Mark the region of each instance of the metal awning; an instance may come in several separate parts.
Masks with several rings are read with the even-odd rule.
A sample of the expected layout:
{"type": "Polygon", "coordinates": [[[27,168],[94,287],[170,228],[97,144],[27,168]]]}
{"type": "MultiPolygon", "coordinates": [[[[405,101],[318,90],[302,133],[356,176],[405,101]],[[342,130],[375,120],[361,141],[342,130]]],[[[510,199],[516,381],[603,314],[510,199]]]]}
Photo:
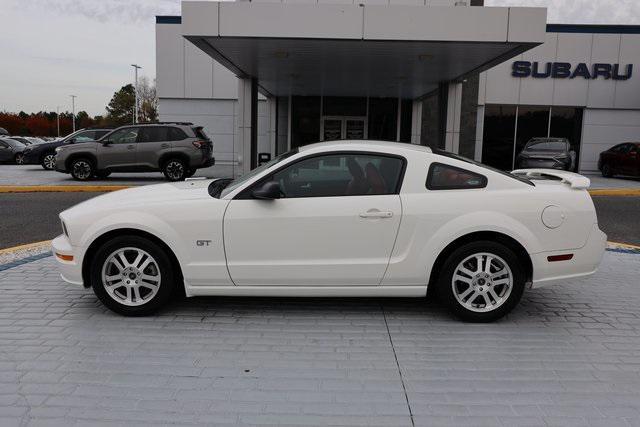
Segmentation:
{"type": "Polygon", "coordinates": [[[486,69],[544,42],[546,23],[546,8],[513,8],[343,5],[233,2],[183,2],[182,19],[182,35],[240,77],[257,79],[260,91],[268,95],[367,96],[417,98],[432,91],[442,82],[461,80],[468,74],[486,69]]]}

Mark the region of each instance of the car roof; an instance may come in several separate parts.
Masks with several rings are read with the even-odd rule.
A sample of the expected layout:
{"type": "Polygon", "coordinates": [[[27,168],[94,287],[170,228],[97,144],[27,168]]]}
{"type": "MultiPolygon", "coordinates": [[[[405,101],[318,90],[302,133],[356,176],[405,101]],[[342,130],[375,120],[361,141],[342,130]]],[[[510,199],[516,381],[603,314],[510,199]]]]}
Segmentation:
{"type": "Polygon", "coordinates": [[[405,150],[426,153],[431,153],[432,151],[429,147],[413,144],[398,142],[371,140],[337,140],[339,141],[320,142],[299,147],[299,152],[312,151],[321,148],[323,151],[352,149],[362,151],[373,148],[385,150],[405,150]]]}

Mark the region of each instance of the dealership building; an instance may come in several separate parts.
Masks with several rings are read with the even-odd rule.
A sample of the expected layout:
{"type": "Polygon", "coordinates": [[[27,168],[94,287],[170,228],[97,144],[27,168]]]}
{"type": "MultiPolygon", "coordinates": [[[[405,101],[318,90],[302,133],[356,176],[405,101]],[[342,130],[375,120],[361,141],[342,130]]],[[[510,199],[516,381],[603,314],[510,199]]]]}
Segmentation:
{"type": "Polygon", "coordinates": [[[516,155],[532,137],[566,137],[577,155],[576,168],[581,172],[597,171],[598,153],[620,142],[640,140],[640,80],[633,69],[640,56],[640,27],[599,25],[547,25],[545,8],[511,7],[483,7],[481,1],[443,0],[287,0],[275,2],[254,0],[230,2],[182,2],[182,15],[156,17],[156,73],[161,121],[190,121],[204,126],[214,141],[219,175],[240,176],[267,158],[308,143],[340,139],[373,139],[425,145],[445,149],[505,170],[513,169],[516,155]]]}

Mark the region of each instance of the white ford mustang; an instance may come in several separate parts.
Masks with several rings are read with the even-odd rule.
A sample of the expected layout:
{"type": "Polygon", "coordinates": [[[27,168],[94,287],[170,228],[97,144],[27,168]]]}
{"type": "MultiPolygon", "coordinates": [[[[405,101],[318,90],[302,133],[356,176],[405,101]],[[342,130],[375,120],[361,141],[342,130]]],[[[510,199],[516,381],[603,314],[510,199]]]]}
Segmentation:
{"type": "Polygon", "coordinates": [[[528,286],[535,287],[594,273],[604,253],[606,237],[599,229],[587,178],[569,172],[550,170],[522,170],[507,174],[454,155],[415,145],[369,141],[313,144],[288,152],[235,180],[197,180],[140,187],[104,194],[60,213],[64,233],[53,240],[53,247],[64,281],[92,288],[100,300],[111,309],[126,316],[152,313],[183,289],[187,296],[204,295],[289,296],[387,296],[424,297],[431,286],[457,316],[470,321],[493,321],[512,310],[528,286]]]}

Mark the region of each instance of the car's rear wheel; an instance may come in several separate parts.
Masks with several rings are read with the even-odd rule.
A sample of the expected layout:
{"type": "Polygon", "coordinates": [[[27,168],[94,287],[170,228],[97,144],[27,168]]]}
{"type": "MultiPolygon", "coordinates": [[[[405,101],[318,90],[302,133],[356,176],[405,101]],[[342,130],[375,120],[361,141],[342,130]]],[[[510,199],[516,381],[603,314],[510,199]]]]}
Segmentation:
{"type": "Polygon", "coordinates": [[[23,165],[24,163],[24,154],[22,153],[17,153],[14,158],[15,164],[19,165],[23,165]]]}
{"type": "Polygon", "coordinates": [[[51,170],[55,169],[56,162],[55,159],[55,154],[53,153],[47,153],[42,157],[41,162],[42,167],[46,170],[51,170]]]}
{"type": "Polygon", "coordinates": [[[474,322],[489,322],[500,318],[507,314],[517,305],[521,298],[525,287],[525,278],[521,264],[518,258],[511,249],[501,244],[490,241],[481,241],[463,245],[454,251],[445,262],[440,274],[438,286],[438,293],[453,313],[458,317],[464,320],[474,322]]]}
{"type": "Polygon", "coordinates": [[[94,167],[92,161],[88,159],[84,158],[79,158],[72,161],[71,164],[70,171],[73,178],[80,181],[85,181],[91,179],[94,175],[94,167]]]}
{"type": "Polygon", "coordinates": [[[180,181],[184,180],[187,176],[187,168],[184,161],[177,159],[169,159],[165,164],[163,168],[163,173],[167,180],[172,181],[180,181]]]}
{"type": "Polygon", "coordinates": [[[608,178],[613,176],[613,172],[610,166],[610,165],[605,163],[605,164],[602,165],[601,172],[603,177],[607,177],[608,178]]]}
{"type": "Polygon", "coordinates": [[[138,316],[151,314],[167,303],[172,295],[176,280],[171,262],[168,256],[160,246],[148,239],[138,236],[120,236],[109,241],[99,248],[91,264],[90,275],[91,285],[96,295],[105,306],[117,313],[129,316],[138,316]]]}

